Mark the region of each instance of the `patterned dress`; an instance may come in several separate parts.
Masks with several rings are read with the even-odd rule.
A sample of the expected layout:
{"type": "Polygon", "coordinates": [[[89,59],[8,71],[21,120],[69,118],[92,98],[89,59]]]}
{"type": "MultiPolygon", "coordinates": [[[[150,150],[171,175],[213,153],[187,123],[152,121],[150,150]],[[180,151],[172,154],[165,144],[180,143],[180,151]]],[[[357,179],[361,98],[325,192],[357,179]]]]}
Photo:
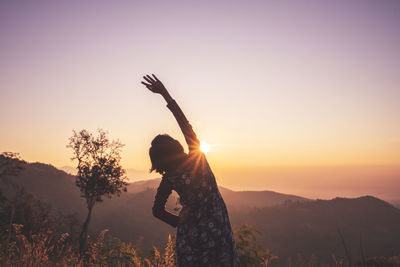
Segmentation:
{"type": "Polygon", "coordinates": [[[186,166],[181,173],[174,176],[170,176],[164,175],[159,186],[155,199],[153,210],[154,215],[164,221],[177,228],[176,250],[178,267],[193,266],[225,266],[234,267],[239,266],[239,263],[231,227],[226,207],[217,186],[215,178],[209,166],[204,154],[199,150],[199,142],[190,125],[175,101],[168,104],[168,108],[173,112],[183,132],[189,147],[189,153],[186,166]],[[165,210],[165,204],[173,189],[178,193],[182,207],[181,213],[177,216],[165,210]]]}

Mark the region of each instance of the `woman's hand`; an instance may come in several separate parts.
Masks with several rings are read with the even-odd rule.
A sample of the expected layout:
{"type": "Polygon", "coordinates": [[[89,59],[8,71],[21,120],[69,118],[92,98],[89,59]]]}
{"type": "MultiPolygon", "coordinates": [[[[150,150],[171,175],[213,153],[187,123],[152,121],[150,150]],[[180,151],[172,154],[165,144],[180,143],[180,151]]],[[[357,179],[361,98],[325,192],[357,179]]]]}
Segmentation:
{"type": "Polygon", "coordinates": [[[147,87],[151,92],[159,94],[163,96],[167,103],[169,103],[174,100],[172,98],[171,96],[170,96],[167,90],[160,80],[153,74],[152,73],[153,78],[149,75],[143,76],[144,80],[148,81],[147,82],[147,83],[142,81],[141,83],[147,87]]]}
{"type": "Polygon", "coordinates": [[[148,82],[147,83],[142,81],[141,83],[147,87],[151,92],[160,94],[164,96],[167,92],[167,90],[160,80],[153,74],[152,73],[153,78],[149,75],[143,76],[144,80],[148,82]]]}

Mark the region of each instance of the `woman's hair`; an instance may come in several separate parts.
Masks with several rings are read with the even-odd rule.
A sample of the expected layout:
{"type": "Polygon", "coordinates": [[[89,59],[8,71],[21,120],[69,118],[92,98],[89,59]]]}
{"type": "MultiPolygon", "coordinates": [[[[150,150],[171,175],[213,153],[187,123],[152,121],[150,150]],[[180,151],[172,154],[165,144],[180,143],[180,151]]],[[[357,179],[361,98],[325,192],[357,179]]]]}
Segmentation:
{"type": "Polygon", "coordinates": [[[170,170],[178,166],[182,159],[186,155],[182,146],[178,141],[166,134],[161,134],[163,135],[158,135],[152,140],[150,150],[149,148],[149,153],[152,165],[150,172],[155,171],[163,175],[167,170],[170,170]]]}

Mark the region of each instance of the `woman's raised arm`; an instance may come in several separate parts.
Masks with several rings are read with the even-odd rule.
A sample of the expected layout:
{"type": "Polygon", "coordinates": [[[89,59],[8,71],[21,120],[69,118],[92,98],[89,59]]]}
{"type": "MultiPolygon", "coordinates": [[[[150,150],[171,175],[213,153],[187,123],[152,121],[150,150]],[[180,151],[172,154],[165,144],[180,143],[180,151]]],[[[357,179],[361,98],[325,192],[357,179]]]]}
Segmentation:
{"type": "Polygon", "coordinates": [[[181,129],[184,136],[189,147],[189,152],[198,151],[200,147],[200,142],[197,137],[190,124],[183,112],[178,105],[174,99],[172,98],[167,90],[160,80],[152,73],[152,77],[148,75],[142,77],[148,82],[140,82],[143,84],[153,93],[157,93],[163,96],[167,103],[167,107],[170,109],[177,121],[181,129]]]}

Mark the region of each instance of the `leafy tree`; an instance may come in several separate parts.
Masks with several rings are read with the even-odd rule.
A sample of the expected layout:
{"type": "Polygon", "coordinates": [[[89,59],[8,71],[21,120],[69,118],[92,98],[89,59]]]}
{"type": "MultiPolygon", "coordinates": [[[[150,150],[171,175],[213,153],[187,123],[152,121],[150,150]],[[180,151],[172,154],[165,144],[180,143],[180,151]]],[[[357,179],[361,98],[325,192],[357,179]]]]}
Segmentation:
{"type": "Polygon", "coordinates": [[[88,228],[95,203],[102,201],[103,196],[110,198],[114,195],[118,196],[123,192],[127,192],[125,171],[120,164],[120,154],[123,144],[118,141],[110,141],[105,130],[99,129],[96,136],[86,130],[82,130],[79,132],[73,131],[73,135],[69,140],[67,147],[73,149],[73,155],[72,160],[77,160],[78,163],[77,168],[78,172],[76,178],[76,185],[79,187],[82,197],[85,198],[88,210],[88,215],[82,227],[80,238],[79,250],[82,256],[86,250],[88,234],[88,228]]]}
{"type": "Polygon", "coordinates": [[[4,153],[0,153],[0,178],[4,178],[6,176],[12,175],[16,175],[23,169],[22,165],[23,161],[21,161],[18,153],[10,152],[2,152],[4,153]]]}
{"type": "MultiPolygon", "coordinates": [[[[8,185],[8,191],[18,192],[22,190],[9,176],[15,176],[19,174],[19,172],[23,170],[24,161],[21,160],[18,153],[10,152],[4,152],[0,154],[0,182],[6,189],[8,185]]],[[[4,189],[0,189],[0,225],[0,229],[3,234],[5,232],[3,228],[7,223],[8,225],[7,243],[10,239],[11,235],[12,225],[14,220],[16,208],[16,204],[19,199],[16,193],[13,198],[10,193],[7,198],[2,191],[4,189]]]]}

